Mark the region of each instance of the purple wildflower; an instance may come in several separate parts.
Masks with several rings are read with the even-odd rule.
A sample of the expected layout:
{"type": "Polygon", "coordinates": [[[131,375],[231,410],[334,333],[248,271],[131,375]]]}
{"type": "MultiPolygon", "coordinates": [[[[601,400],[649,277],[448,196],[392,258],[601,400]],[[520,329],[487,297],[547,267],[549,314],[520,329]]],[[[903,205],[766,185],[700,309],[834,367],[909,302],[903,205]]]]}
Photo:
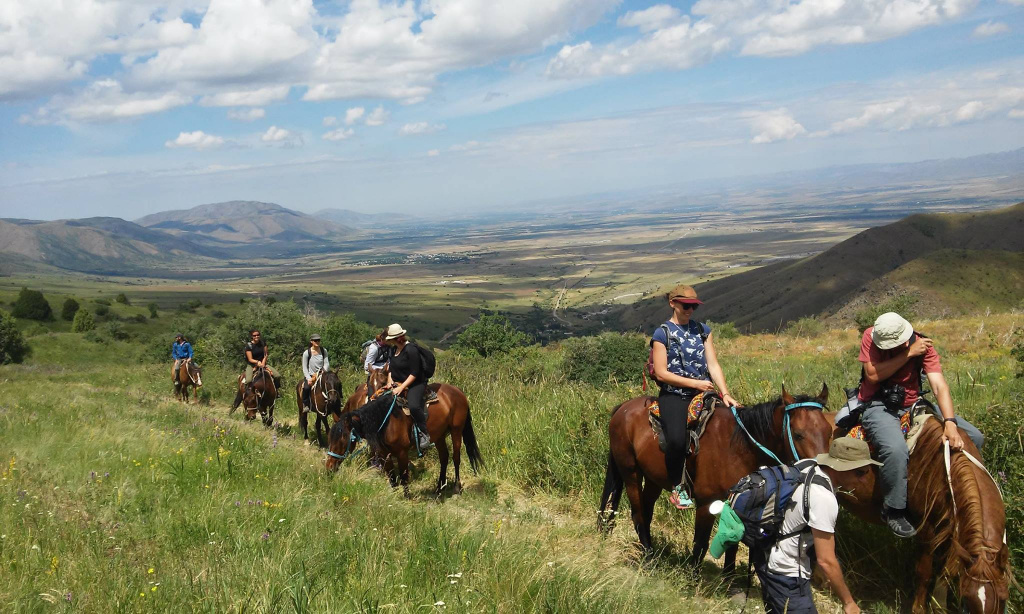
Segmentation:
{"type": "Polygon", "coordinates": [[[24,499],[27,494],[27,491],[18,489],[20,490],[17,491],[17,496],[19,500],[19,501],[24,499]]]}
{"type": "Polygon", "coordinates": [[[236,506],[234,507],[239,507],[241,504],[242,503],[238,500],[236,500],[234,505],[236,506]]]}
{"type": "Polygon", "coordinates": [[[65,601],[70,603],[72,600],[72,593],[73,592],[69,591],[64,594],[65,601]]]}
{"type": "Polygon", "coordinates": [[[97,475],[95,471],[91,471],[89,477],[90,481],[94,481],[95,480],[97,475]]]}
{"type": "Polygon", "coordinates": [[[261,536],[262,541],[268,541],[270,536],[268,532],[264,532],[261,536]]]}
{"type": "Polygon", "coordinates": [[[110,473],[109,472],[105,472],[104,475],[105,478],[110,476],[110,473]]]}

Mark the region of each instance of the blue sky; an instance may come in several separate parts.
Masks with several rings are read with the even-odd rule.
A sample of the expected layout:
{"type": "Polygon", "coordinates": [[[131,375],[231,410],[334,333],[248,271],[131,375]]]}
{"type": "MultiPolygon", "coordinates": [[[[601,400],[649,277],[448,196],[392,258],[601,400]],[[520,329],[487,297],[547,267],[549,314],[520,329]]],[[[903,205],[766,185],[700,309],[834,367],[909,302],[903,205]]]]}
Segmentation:
{"type": "Polygon", "coordinates": [[[328,207],[418,214],[481,211],[529,200],[723,177],[867,162],[895,162],[971,155],[1024,147],[1024,0],[702,0],[682,3],[620,2],[613,0],[422,0],[418,2],[275,0],[19,0],[8,1],[0,14],[0,217],[54,218],[111,215],[132,219],[156,211],[232,199],[271,201],[306,212],[328,207]]]}

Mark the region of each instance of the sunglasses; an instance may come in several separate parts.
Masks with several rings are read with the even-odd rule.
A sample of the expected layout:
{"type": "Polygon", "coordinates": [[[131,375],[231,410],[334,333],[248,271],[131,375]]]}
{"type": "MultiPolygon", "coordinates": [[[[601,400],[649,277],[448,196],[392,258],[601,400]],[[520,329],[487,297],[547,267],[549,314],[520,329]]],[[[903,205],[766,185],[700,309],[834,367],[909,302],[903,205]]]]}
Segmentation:
{"type": "Polygon", "coordinates": [[[678,302],[679,305],[684,309],[690,309],[695,310],[699,307],[699,303],[694,303],[678,302]]]}

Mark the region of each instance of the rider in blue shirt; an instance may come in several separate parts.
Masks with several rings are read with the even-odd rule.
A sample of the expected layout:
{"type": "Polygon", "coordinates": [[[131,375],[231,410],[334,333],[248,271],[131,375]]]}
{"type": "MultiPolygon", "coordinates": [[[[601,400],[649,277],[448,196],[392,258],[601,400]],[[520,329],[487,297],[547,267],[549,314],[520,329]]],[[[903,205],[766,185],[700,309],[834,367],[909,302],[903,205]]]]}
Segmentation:
{"type": "Polygon", "coordinates": [[[181,333],[175,334],[175,340],[171,348],[171,355],[174,360],[172,371],[172,379],[177,386],[178,382],[180,367],[183,361],[187,362],[191,362],[193,355],[193,350],[191,345],[181,333]]]}

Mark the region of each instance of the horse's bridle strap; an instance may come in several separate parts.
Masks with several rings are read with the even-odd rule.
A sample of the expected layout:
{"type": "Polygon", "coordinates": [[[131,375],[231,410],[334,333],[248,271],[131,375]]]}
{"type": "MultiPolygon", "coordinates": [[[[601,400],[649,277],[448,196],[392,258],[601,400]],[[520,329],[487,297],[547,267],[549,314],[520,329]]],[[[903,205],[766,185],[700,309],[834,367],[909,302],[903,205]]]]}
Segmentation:
{"type": "Polygon", "coordinates": [[[788,412],[790,410],[802,407],[808,407],[813,408],[824,411],[824,407],[821,403],[812,401],[807,401],[805,402],[793,403],[785,406],[784,410],[788,412]]]}

